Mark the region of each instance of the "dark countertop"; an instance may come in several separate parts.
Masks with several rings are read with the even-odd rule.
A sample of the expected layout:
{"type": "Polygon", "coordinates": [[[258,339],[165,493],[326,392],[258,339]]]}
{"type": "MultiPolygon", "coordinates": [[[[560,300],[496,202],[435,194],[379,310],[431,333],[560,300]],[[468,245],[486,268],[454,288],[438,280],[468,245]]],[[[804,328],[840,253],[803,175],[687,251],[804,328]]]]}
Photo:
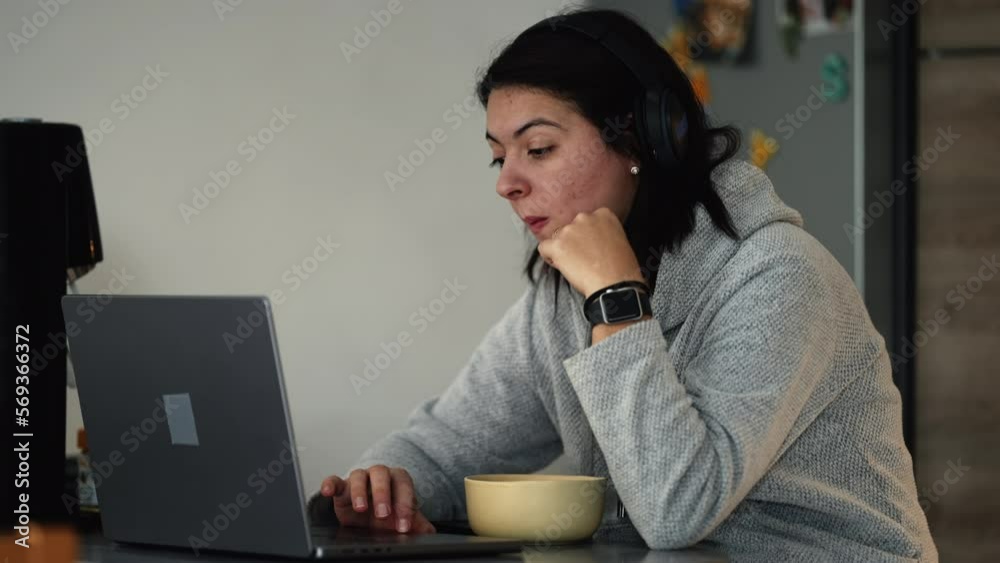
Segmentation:
{"type": "MultiPolygon", "coordinates": [[[[592,541],[567,545],[528,545],[519,553],[479,556],[418,557],[389,559],[366,559],[367,561],[390,560],[418,563],[485,563],[496,562],[569,563],[613,562],[618,563],[711,563],[730,561],[726,555],[706,549],[698,548],[673,551],[656,551],[647,549],[643,543],[611,543],[597,539],[592,541]]],[[[271,563],[278,561],[303,561],[303,559],[289,559],[233,553],[203,552],[197,555],[189,549],[148,547],[116,543],[102,536],[100,522],[96,515],[89,515],[72,528],[55,528],[63,533],[59,537],[76,547],[56,558],[63,563],[73,560],[73,552],[77,563],[271,563]]],[[[316,499],[310,499],[309,512],[314,539],[318,529],[337,525],[331,509],[317,504],[316,499]]],[[[439,532],[458,534],[472,534],[469,524],[463,521],[434,522],[439,532]]],[[[54,563],[53,558],[38,552],[47,563],[54,563]]],[[[50,533],[51,540],[56,540],[56,536],[50,533]]]]}
{"type": "MultiPolygon", "coordinates": [[[[404,559],[413,563],[480,563],[521,561],[533,563],[588,563],[592,562],[649,563],[712,563],[729,561],[725,556],[705,550],[695,549],[676,551],[654,551],[635,545],[599,543],[587,543],[570,546],[554,547],[544,550],[529,547],[521,552],[481,557],[454,557],[438,559],[404,559]]],[[[98,535],[88,534],[81,537],[80,548],[77,561],[83,563],[273,563],[282,559],[235,554],[230,555],[210,554],[203,553],[196,557],[190,550],[180,550],[134,547],[114,543],[98,535]]]]}

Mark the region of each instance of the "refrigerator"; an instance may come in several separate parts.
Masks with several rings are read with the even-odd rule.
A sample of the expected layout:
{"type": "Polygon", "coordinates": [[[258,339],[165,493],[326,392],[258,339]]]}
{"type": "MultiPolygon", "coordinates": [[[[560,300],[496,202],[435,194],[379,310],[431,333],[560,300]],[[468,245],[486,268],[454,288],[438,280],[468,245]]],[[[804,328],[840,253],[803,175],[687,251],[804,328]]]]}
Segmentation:
{"type": "MultiPolygon", "coordinates": [[[[769,139],[778,146],[764,167],[781,199],[802,214],[806,230],[830,250],[854,280],[893,359],[905,358],[904,346],[914,322],[914,181],[908,165],[915,148],[915,17],[902,22],[887,2],[791,0],[801,5],[843,4],[851,7],[850,19],[826,27],[810,22],[802,24],[795,54],[788,50],[788,0],[728,0],[731,5],[749,4],[745,45],[738,56],[705,57],[694,61],[703,71],[710,91],[705,108],[715,124],[731,124],[741,129],[743,144],[739,157],[751,161],[752,138],[769,139]]],[[[635,16],[654,36],[668,46],[670,31],[687,21],[684,10],[699,2],[692,0],[591,0],[588,7],[620,9],[635,16]]],[[[914,377],[912,361],[896,361],[893,378],[902,394],[904,435],[908,446],[914,452],[914,377]]],[[[691,47],[707,44],[696,38],[691,47]]]]}

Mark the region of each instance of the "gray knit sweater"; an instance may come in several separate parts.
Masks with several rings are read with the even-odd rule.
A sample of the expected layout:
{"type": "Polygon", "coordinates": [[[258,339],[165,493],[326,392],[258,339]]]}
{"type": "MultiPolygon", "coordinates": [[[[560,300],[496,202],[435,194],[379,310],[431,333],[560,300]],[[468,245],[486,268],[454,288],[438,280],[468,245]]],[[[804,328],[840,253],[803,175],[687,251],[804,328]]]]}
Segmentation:
{"type": "Polygon", "coordinates": [[[874,328],[854,283],[833,256],[802,228],[801,215],[781,202],[765,174],[745,162],[729,161],[714,171],[719,192],[732,216],[740,239],[735,241],[715,229],[703,209],[698,209],[696,229],[677,252],[663,254],[652,299],[654,319],[638,322],[590,347],[591,330],[582,313],[583,296],[564,286],[555,301],[551,282],[529,287],[489,331],[446,392],[414,409],[406,426],[373,445],[351,469],[380,463],[406,468],[414,478],[422,511],[432,520],[465,518],[464,476],[480,473],[528,473],[540,470],[564,452],[576,473],[609,477],[604,518],[595,539],[644,542],[653,550],[702,544],[723,549],[735,561],[937,562],[938,556],[917,497],[910,456],[901,437],[901,398],[893,384],[884,340],[874,328]],[[616,509],[620,497],[628,514],[619,519],[616,509]]]}

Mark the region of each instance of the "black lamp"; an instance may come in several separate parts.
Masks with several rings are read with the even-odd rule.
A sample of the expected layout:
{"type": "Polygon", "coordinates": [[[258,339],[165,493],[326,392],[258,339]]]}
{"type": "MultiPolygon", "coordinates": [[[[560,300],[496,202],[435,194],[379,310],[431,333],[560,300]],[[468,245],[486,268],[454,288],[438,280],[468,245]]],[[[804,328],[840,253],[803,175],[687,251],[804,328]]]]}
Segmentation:
{"type": "Polygon", "coordinates": [[[0,286],[3,290],[2,316],[3,324],[0,348],[7,373],[0,396],[7,421],[3,439],[15,442],[4,448],[7,467],[27,469],[27,479],[7,479],[3,490],[12,497],[3,506],[15,508],[7,513],[16,527],[27,519],[32,523],[68,520],[74,512],[73,502],[63,495],[66,434],[66,337],[60,302],[67,285],[93,269],[103,258],[95,201],[82,128],[73,124],[44,123],[39,119],[0,119],[0,286]],[[27,443],[30,453],[27,460],[20,459],[18,450],[27,443]],[[17,508],[27,504],[27,513],[17,508]]]}

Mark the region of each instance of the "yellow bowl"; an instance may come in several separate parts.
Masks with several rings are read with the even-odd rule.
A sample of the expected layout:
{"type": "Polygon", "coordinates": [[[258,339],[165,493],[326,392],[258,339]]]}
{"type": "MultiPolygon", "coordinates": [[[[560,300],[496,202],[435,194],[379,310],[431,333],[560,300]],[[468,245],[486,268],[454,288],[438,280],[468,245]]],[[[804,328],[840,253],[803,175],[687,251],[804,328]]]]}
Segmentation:
{"type": "Polygon", "coordinates": [[[529,475],[507,474],[467,476],[465,481],[468,520],[476,535],[546,542],[578,541],[590,538],[600,525],[604,507],[605,477],[533,474],[529,475]]]}

